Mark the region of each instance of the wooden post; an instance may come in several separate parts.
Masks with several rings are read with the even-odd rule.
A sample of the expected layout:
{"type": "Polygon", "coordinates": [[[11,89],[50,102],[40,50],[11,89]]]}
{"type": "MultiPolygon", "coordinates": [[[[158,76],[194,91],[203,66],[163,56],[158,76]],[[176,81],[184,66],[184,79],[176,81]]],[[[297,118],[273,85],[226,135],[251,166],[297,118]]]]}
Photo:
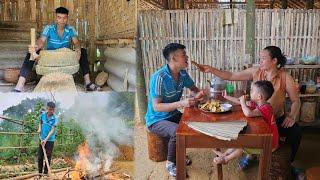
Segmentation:
{"type": "Polygon", "coordinates": [[[10,20],[9,7],[9,2],[10,4],[9,0],[4,0],[4,21],[9,21],[10,20]]]}
{"type": "MultiPolygon", "coordinates": [[[[143,64],[141,52],[141,46],[139,38],[136,38],[136,54],[137,52],[136,59],[137,64],[136,62],[137,69],[136,72],[136,91],[138,106],[138,115],[142,123],[145,123],[144,117],[145,113],[146,115],[147,103],[146,89],[145,80],[143,68],[143,64]]],[[[138,28],[137,37],[141,36],[140,35],[139,31],[139,27],[138,28]]],[[[138,24],[137,22],[137,26],[139,26],[139,22],[138,24]]]]}
{"type": "Polygon", "coordinates": [[[164,9],[168,9],[169,6],[169,2],[167,2],[171,0],[167,0],[163,1],[163,4],[162,4],[164,8],[164,9]]]}
{"type": "Polygon", "coordinates": [[[281,0],[281,3],[282,9],[287,9],[288,5],[288,0],[281,0]]]}
{"type": "Polygon", "coordinates": [[[313,9],[314,5],[314,0],[308,0],[306,6],[307,9],[313,9]]]}
{"type": "Polygon", "coordinates": [[[247,0],[246,11],[246,46],[245,51],[246,49],[246,54],[248,54],[250,55],[251,65],[254,61],[255,57],[255,7],[254,0],[247,0]]]}
{"type": "Polygon", "coordinates": [[[31,15],[31,21],[34,22],[36,21],[36,10],[37,12],[36,4],[36,0],[30,0],[31,15]]]}

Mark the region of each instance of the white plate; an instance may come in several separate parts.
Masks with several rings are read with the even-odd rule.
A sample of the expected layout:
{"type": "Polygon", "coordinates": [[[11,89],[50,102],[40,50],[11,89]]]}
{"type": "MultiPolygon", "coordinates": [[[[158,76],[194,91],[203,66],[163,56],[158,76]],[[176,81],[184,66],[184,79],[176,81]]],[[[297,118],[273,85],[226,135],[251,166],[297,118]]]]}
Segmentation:
{"type": "Polygon", "coordinates": [[[201,110],[205,112],[212,113],[222,113],[230,111],[232,109],[232,105],[228,103],[221,103],[223,104],[219,104],[224,108],[224,111],[218,112],[213,112],[209,111],[199,108],[201,110]]]}

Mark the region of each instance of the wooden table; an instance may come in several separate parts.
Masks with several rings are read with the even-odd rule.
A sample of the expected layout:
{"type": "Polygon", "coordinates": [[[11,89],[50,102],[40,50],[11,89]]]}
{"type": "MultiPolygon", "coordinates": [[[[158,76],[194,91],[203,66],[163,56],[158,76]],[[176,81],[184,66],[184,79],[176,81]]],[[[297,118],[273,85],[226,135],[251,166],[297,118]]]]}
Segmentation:
{"type": "MultiPolygon", "coordinates": [[[[177,146],[176,150],[177,154],[177,179],[181,180],[186,178],[186,166],[185,164],[186,148],[241,148],[245,147],[250,148],[257,148],[262,149],[262,153],[260,157],[258,178],[261,180],[267,180],[268,178],[271,165],[272,141],[272,133],[269,127],[261,117],[249,118],[244,116],[240,106],[234,106],[231,112],[222,113],[218,114],[209,113],[205,113],[198,109],[194,107],[190,108],[185,108],[177,130],[177,146]],[[247,119],[248,125],[243,133],[239,134],[238,138],[237,140],[225,141],[212,137],[206,135],[198,132],[188,127],[185,122],[195,121],[202,122],[210,122],[222,120],[224,121],[231,120],[240,120],[243,119],[247,119]]],[[[222,166],[218,164],[218,179],[222,180],[222,166]]]]}

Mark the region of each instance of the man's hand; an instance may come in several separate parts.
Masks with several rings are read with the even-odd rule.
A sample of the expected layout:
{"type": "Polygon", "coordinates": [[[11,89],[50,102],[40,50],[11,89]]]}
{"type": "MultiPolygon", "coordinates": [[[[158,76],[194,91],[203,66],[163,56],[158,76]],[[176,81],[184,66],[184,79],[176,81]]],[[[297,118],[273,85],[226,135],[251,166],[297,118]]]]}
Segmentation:
{"type": "Polygon", "coordinates": [[[28,45],[28,51],[31,55],[32,54],[38,50],[38,46],[36,44],[34,47],[30,45],[28,45]]]}
{"type": "Polygon", "coordinates": [[[46,146],[45,145],[47,141],[46,140],[42,140],[41,143],[42,146],[46,146]]]}
{"type": "Polygon", "coordinates": [[[75,50],[77,54],[77,58],[79,62],[80,61],[81,55],[81,49],[77,49],[75,50]]]}
{"type": "Polygon", "coordinates": [[[206,90],[201,90],[195,95],[194,99],[197,101],[202,102],[206,101],[207,95],[205,91],[206,90]]]}
{"type": "Polygon", "coordinates": [[[282,124],[281,125],[282,127],[287,128],[291,127],[295,124],[295,120],[294,119],[290,117],[286,117],[282,124]]]}
{"type": "Polygon", "coordinates": [[[189,107],[195,105],[196,101],[195,98],[187,98],[185,99],[180,101],[180,106],[185,107],[189,107]]]}

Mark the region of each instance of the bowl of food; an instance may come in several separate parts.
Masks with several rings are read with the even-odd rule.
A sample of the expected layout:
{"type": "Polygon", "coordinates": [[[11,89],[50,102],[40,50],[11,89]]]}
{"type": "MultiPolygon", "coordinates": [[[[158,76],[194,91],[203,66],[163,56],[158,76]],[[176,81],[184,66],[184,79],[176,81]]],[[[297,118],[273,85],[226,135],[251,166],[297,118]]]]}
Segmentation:
{"type": "Polygon", "coordinates": [[[230,111],[232,109],[232,105],[228,103],[221,103],[220,101],[212,99],[212,100],[207,101],[206,103],[202,104],[199,105],[199,109],[205,112],[214,113],[221,113],[230,111]]]}

